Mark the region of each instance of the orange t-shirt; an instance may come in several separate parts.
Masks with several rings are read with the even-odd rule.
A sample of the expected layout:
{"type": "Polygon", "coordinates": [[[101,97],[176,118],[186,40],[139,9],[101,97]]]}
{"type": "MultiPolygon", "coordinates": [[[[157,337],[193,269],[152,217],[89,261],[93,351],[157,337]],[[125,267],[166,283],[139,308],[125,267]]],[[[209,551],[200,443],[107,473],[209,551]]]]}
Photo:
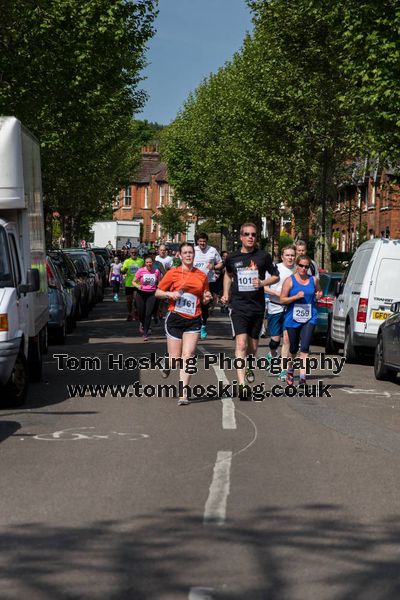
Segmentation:
{"type": "Polygon", "coordinates": [[[201,308],[200,304],[203,292],[209,290],[208,279],[207,275],[199,269],[194,267],[189,271],[184,271],[181,265],[168,270],[157,287],[163,291],[176,291],[183,290],[184,293],[179,301],[169,300],[168,310],[173,311],[185,318],[195,318],[201,315],[201,308]]]}

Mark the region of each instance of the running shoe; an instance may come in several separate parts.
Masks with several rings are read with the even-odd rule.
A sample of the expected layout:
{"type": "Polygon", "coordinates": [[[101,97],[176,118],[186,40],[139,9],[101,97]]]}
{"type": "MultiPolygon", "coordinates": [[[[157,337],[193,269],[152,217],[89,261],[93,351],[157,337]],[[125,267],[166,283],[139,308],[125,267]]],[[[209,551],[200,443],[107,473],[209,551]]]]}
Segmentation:
{"type": "Polygon", "coordinates": [[[250,401],[251,399],[251,392],[250,387],[244,384],[239,384],[238,398],[242,401],[250,401]]]}
{"type": "Polygon", "coordinates": [[[271,365],[272,359],[273,358],[271,353],[269,353],[266,355],[266,359],[268,367],[271,365]]]}
{"type": "Polygon", "coordinates": [[[177,404],[178,406],[183,405],[187,405],[189,404],[189,400],[185,397],[181,397],[183,398],[179,398],[177,404]]]}
{"type": "Polygon", "coordinates": [[[208,335],[207,330],[205,325],[201,326],[200,338],[202,339],[206,339],[208,335]]]}
{"type": "Polygon", "coordinates": [[[254,371],[250,369],[246,369],[245,378],[248,383],[253,383],[255,380],[255,376],[254,371]]]}
{"type": "Polygon", "coordinates": [[[149,339],[147,335],[143,335],[143,341],[146,342],[149,340],[149,339]]]}
{"type": "Polygon", "coordinates": [[[298,387],[302,387],[303,389],[306,388],[307,384],[306,382],[306,378],[304,377],[300,377],[298,387]]]}
{"type": "Polygon", "coordinates": [[[113,301],[116,302],[118,301],[118,297],[116,293],[113,297],[113,301]]]}
{"type": "Polygon", "coordinates": [[[286,383],[289,385],[293,385],[294,383],[294,371],[292,370],[288,370],[287,373],[286,379],[286,383]]]}
{"type": "Polygon", "coordinates": [[[283,382],[285,382],[287,377],[287,370],[282,370],[278,377],[279,380],[283,382]]]}

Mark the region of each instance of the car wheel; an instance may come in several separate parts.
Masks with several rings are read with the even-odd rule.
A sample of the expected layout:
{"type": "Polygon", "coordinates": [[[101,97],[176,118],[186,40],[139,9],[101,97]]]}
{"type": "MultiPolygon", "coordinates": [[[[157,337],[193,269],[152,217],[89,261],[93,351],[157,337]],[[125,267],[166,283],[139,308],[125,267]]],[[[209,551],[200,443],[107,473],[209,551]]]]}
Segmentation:
{"type": "Polygon", "coordinates": [[[332,339],[331,334],[331,329],[329,324],[326,336],[325,345],[325,353],[328,354],[338,354],[339,348],[338,344],[332,339]]]}
{"type": "Polygon", "coordinates": [[[56,344],[64,345],[65,344],[66,336],[66,322],[64,321],[63,325],[59,327],[53,329],[53,338],[56,344]]]}
{"type": "Polygon", "coordinates": [[[381,335],[379,335],[375,351],[374,362],[374,372],[376,380],[387,380],[392,378],[392,374],[390,370],[386,366],[384,361],[384,357],[383,340],[381,335]]]}
{"type": "Polygon", "coordinates": [[[345,331],[345,336],[343,350],[343,355],[345,358],[347,363],[353,363],[357,362],[358,354],[356,349],[352,342],[350,328],[347,324],[345,331]]]}
{"type": "Polygon", "coordinates": [[[71,316],[67,318],[66,328],[66,332],[68,333],[72,333],[74,328],[74,320],[72,316],[71,316]]]}
{"type": "Polygon", "coordinates": [[[28,386],[28,365],[24,355],[19,352],[10,378],[2,390],[2,403],[7,406],[20,406],[25,404],[28,386]]]}

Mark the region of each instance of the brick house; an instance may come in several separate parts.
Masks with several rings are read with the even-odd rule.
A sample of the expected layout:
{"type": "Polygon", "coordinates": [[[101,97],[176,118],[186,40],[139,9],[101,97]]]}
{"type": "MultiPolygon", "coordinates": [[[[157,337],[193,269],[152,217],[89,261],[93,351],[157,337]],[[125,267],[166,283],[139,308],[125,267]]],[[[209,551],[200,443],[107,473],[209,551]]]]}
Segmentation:
{"type": "MultiPolygon", "coordinates": [[[[158,242],[164,240],[178,242],[193,239],[194,231],[194,217],[189,213],[188,227],[186,233],[178,234],[172,241],[155,220],[158,210],[172,201],[173,190],[168,181],[167,165],[160,160],[160,155],[154,147],[143,147],[142,156],[138,168],[131,178],[129,184],[119,191],[113,211],[113,220],[135,220],[141,223],[141,241],[152,242],[158,242]]],[[[186,208],[182,203],[181,207],[178,201],[178,208],[186,208]]]]}
{"type": "Polygon", "coordinates": [[[396,180],[394,170],[379,168],[379,161],[369,162],[365,160],[363,164],[354,164],[352,177],[339,186],[338,195],[338,200],[333,210],[332,219],[332,243],[340,252],[354,252],[360,240],[371,239],[375,237],[388,237],[400,239],[400,187],[396,180]]]}

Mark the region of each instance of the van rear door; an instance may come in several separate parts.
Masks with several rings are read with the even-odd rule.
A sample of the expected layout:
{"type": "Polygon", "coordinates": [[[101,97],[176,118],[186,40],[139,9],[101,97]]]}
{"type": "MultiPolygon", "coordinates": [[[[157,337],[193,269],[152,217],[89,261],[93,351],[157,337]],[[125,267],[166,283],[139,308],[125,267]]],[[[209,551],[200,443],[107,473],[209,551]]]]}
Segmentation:
{"type": "Polygon", "coordinates": [[[394,302],[400,301],[400,243],[393,241],[388,241],[388,243],[382,245],[373,271],[370,290],[367,325],[366,332],[370,334],[377,334],[380,325],[390,314],[390,306],[394,302]]]}

